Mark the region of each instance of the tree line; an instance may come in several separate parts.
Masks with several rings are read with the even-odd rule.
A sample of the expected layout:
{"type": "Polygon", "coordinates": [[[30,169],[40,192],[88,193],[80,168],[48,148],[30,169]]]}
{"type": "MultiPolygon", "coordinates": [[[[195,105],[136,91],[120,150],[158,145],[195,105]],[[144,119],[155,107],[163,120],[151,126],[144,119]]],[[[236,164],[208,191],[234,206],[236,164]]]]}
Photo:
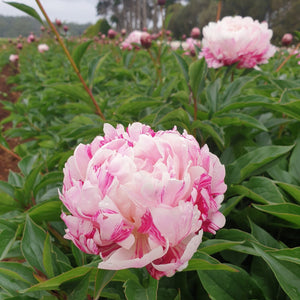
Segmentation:
{"type": "MultiPolygon", "coordinates": [[[[175,38],[180,38],[183,34],[188,35],[193,27],[197,26],[201,28],[211,21],[216,21],[218,8],[221,3],[221,18],[228,15],[234,15],[249,16],[260,21],[267,21],[274,34],[273,42],[279,42],[283,34],[287,32],[293,33],[295,30],[300,31],[300,19],[299,15],[300,9],[300,0],[201,0],[188,0],[184,1],[176,0],[166,0],[166,13],[169,17],[168,29],[172,31],[175,38]]],[[[99,0],[96,8],[98,15],[107,19],[109,23],[118,30],[124,28],[128,31],[135,29],[141,30],[145,27],[150,28],[155,32],[162,26],[160,8],[157,4],[157,0],[99,0]]]]}

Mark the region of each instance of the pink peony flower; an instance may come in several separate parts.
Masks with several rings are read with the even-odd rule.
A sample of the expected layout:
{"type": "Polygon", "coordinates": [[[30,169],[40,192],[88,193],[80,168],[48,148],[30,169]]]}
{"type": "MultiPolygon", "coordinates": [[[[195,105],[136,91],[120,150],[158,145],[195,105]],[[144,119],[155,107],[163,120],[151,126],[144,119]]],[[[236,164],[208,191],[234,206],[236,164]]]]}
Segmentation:
{"type": "Polygon", "coordinates": [[[19,60],[19,56],[16,54],[11,54],[9,57],[9,61],[11,62],[15,62],[19,60]]]}
{"type": "Polygon", "coordinates": [[[41,54],[42,53],[49,50],[49,46],[46,44],[42,44],[38,45],[38,50],[41,54]]]}
{"type": "Polygon", "coordinates": [[[29,43],[31,43],[35,41],[35,35],[32,33],[28,36],[27,41],[29,43]]]}
{"type": "Polygon", "coordinates": [[[259,23],[256,19],[255,21],[250,17],[234,16],[236,17],[225,17],[220,21],[216,22],[211,22],[206,26],[203,29],[202,51],[199,56],[205,58],[209,67],[216,68],[223,66],[231,65],[238,62],[238,68],[252,68],[259,64],[267,63],[269,58],[273,56],[276,50],[275,46],[271,45],[270,40],[272,36],[272,31],[265,22],[259,23]]]}
{"type": "Polygon", "coordinates": [[[80,144],[65,165],[63,187],[60,198],[71,214],[62,213],[62,218],[67,226],[65,238],[71,240],[78,248],[87,253],[100,255],[103,260],[98,268],[114,270],[146,267],[151,276],[157,279],[163,276],[171,276],[178,270],[183,270],[201,242],[203,231],[214,233],[225,224],[225,217],[218,211],[227,187],[224,182],[225,170],[216,156],[210,152],[207,146],[200,148],[195,138],[184,131],[182,135],[175,129],[155,132],[148,126],[138,123],[134,123],[125,130],[121,124],[115,128],[108,124],[104,124],[104,136],[98,136],[88,145],[80,144]]]}
{"type": "Polygon", "coordinates": [[[201,44],[199,40],[196,40],[192,38],[187,38],[185,42],[182,43],[182,48],[185,50],[184,55],[188,55],[195,56],[195,46],[199,47],[200,49],[201,44]]]}
{"type": "Polygon", "coordinates": [[[121,47],[124,51],[126,49],[130,50],[134,47],[137,48],[138,46],[133,44],[137,44],[141,45],[141,37],[144,35],[149,34],[142,31],[134,30],[136,31],[131,32],[121,45],[121,47]]]}

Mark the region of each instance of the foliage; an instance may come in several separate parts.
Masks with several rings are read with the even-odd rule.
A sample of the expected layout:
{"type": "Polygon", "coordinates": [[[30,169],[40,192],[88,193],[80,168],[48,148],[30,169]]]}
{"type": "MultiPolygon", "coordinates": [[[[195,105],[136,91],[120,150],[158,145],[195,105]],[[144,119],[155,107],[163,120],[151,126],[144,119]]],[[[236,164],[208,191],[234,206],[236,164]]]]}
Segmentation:
{"type": "MultiPolygon", "coordinates": [[[[7,182],[0,182],[0,287],[0,298],[5,299],[87,299],[136,299],[254,299],[299,299],[300,252],[298,234],[300,223],[300,201],[299,174],[300,138],[299,131],[300,111],[299,66],[294,55],[278,73],[274,71],[288,54],[284,49],[259,70],[237,70],[235,66],[209,70],[204,61],[183,55],[183,50],[172,51],[165,43],[161,46],[153,43],[150,49],[153,61],[146,50],[122,51],[111,42],[107,44],[93,42],[88,48],[78,45],[79,41],[66,41],[72,53],[81,52],[79,62],[82,75],[91,89],[108,122],[112,124],[121,123],[125,126],[137,120],[148,124],[155,130],[170,130],[174,125],[195,135],[201,145],[208,144],[211,152],[219,156],[226,167],[226,181],[228,188],[221,210],[226,217],[226,226],[214,236],[205,233],[203,241],[186,269],[171,278],[162,278],[159,282],[148,276],[144,269],[109,271],[96,269],[100,258],[83,253],[63,237],[65,227],[59,216],[63,208],[57,192],[62,187],[63,165],[78,143],[88,143],[97,135],[102,133],[103,120],[95,114],[94,107],[63,54],[54,40],[46,39],[51,51],[42,54],[37,52],[36,44],[27,44],[20,54],[20,74],[9,79],[22,94],[17,103],[2,101],[3,106],[12,113],[1,124],[12,121],[13,127],[3,133],[3,137],[19,137],[23,142],[13,150],[22,158],[19,164],[20,173],[11,172],[7,182]]],[[[0,55],[8,57],[7,50],[0,55]]]]}
{"type": "Polygon", "coordinates": [[[97,24],[92,25],[87,28],[85,33],[84,35],[88,37],[92,37],[97,36],[98,33],[100,32],[104,34],[108,34],[107,33],[110,28],[110,26],[106,20],[107,19],[100,19],[95,23],[97,24]]]}

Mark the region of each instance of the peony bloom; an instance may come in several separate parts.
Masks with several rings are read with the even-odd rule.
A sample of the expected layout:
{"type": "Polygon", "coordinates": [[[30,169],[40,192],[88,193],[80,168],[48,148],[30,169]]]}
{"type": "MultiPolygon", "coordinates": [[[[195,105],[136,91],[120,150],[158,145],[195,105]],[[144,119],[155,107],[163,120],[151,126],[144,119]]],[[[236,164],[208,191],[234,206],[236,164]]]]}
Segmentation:
{"type": "Polygon", "coordinates": [[[49,46],[46,44],[42,44],[38,45],[38,50],[41,54],[42,53],[49,50],[49,46]]]}
{"type": "Polygon", "coordinates": [[[131,32],[121,45],[121,47],[124,51],[126,49],[131,50],[133,47],[138,48],[140,47],[138,45],[142,45],[141,44],[141,37],[144,35],[149,34],[142,31],[134,30],[136,31],[131,32]],[[133,45],[135,44],[139,44],[137,45],[133,45]]]}
{"type": "Polygon", "coordinates": [[[204,56],[209,67],[216,68],[223,66],[227,66],[236,63],[238,68],[252,68],[259,64],[267,63],[269,58],[273,56],[276,50],[275,46],[271,45],[270,40],[272,36],[272,31],[265,22],[259,23],[256,19],[255,21],[250,17],[234,16],[236,17],[225,17],[220,21],[216,22],[211,22],[203,28],[202,52],[200,54],[200,58],[204,56]]]}
{"type": "Polygon", "coordinates": [[[32,32],[27,38],[27,42],[30,43],[34,42],[35,40],[35,36],[32,32]]]}
{"type": "Polygon", "coordinates": [[[116,37],[117,33],[115,30],[111,29],[109,29],[107,34],[108,38],[113,39],[116,37]]]}
{"type": "Polygon", "coordinates": [[[11,54],[9,57],[9,61],[11,62],[15,62],[19,60],[19,56],[16,54],[11,54]]]}
{"type": "Polygon", "coordinates": [[[196,45],[199,49],[201,45],[201,44],[199,40],[196,40],[192,38],[187,38],[185,42],[182,42],[182,48],[185,50],[184,55],[188,55],[195,56],[195,47],[196,45]]]}
{"type": "Polygon", "coordinates": [[[225,217],[218,211],[227,187],[224,182],[225,170],[216,156],[210,152],[207,146],[200,148],[195,138],[184,131],[182,135],[176,130],[154,132],[150,127],[139,123],[133,123],[125,130],[121,124],[115,128],[108,124],[104,124],[104,136],[98,136],[89,145],[79,144],[65,165],[63,187],[60,198],[70,213],[61,216],[67,227],[65,238],[71,240],[78,248],[87,253],[99,255],[103,259],[98,268],[114,270],[146,267],[151,276],[157,279],[163,276],[171,276],[178,270],[183,270],[201,242],[203,231],[214,233],[225,224],[225,217]]]}

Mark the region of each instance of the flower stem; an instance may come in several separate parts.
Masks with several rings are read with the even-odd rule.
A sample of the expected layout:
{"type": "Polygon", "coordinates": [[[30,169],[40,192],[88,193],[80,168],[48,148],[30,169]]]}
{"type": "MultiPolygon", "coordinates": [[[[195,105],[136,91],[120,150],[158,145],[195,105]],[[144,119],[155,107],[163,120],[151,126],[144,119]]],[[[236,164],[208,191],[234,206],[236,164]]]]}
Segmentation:
{"type": "Polygon", "coordinates": [[[277,73],[287,62],[294,54],[295,56],[295,54],[300,46],[300,43],[298,43],[296,47],[285,59],[276,70],[277,73]]]}
{"type": "Polygon", "coordinates": [[[222,0],[219,0],[218,3],[218,7],[216,19],[216,22],[220,20],[222,5],[222,0]]]}
{"type": "Polygon", "coordinates": [[[66,55],[72,66],[83,86],[86,91],[89,95],[96,109],[98,115],[104,120],[105,120],[105,118],[93,95],[91,91],[88,87],[80,73],[80,72],[68,50],[65,45],[60,35],[53,24],[49,18],[40,1],[41,0],[36,0],[36,2],[50,27],[54,33],[57,38],[58,41],[66,55]]]}
{"type": "Polygon", "coordinates": [[[21,157],[19,156],[15,153],[9,149],[0,144],[0,149],[1,149],[8,153],[15,158],[19,160],[21,160],[21,157]]]}

